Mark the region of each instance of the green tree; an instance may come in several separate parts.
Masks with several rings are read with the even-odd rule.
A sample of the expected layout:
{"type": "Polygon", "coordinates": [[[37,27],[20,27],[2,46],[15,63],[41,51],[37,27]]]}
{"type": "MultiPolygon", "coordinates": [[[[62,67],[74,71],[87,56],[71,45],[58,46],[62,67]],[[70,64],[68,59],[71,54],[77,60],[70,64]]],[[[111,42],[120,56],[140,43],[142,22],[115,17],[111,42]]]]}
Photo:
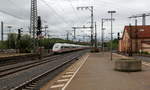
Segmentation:
{"type": "MultiPolygon", "coordinates": [[[[112,47],[115,51],[118,47],[118,39],[114,39],[112,42],[112,47]]],[[[105,45],[110,48],[111,44],[111,41],[110,41],[105,44],[105,45]]]]}
{"type": "Polygon", "coordinates": [[[7,42],[5,41],[0,41],[0,49],[7,49],[8,47],[7,46],[7,42]]]}
{"type": "Polygon", "coordinates": [[[9,35],[8,33],[8,38],[6,42],[7,42],[7,47],[11,49],[15,49],[16,48],[17,40],[17,34],[15,33],[10,33],[9,35]]]}
{"type": "Polygon", "coordinates": [[[33,45],[32,41],[33,41],[31,37],[28,35],[23,35],[20,39],[20,41],[19,39],[17,43],[19,50],[20,48],[20,52],[31,52],[32,48],[33,50],[33,46],[32,43],[33,45]]]}

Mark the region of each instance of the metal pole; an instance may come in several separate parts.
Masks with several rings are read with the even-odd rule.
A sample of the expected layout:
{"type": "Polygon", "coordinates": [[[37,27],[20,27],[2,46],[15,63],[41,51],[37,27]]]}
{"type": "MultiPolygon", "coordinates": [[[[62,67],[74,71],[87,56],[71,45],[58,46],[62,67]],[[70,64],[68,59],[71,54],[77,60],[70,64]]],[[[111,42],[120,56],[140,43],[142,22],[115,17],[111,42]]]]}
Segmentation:
{"type": "Polygon", "coordinates": [[[93,24],[94,20],[93,15],[93,6],[91,6],[91,44],[93,48],[93,24]]]}
{"type": "Polygon", "coordinates": [[[3,41],[3,34],[4,36],[3,31],[3,22],[1,22],[1,41],[3,41]]]}
{"type": "Polygon", "coordinates": [[[9,50],[11,47],[10,43],[11,44],[10,38],[11,30],[12,26],[8,26],[9,33],[8,36],[8,46],[9,50]]]}
{"type": "Polygon", "coordinates": [[[112,44],[113,36],[113,30],[112,32],[113,24],[113,13],[116,13],[116,11],[109,11],[107,12],[111,14],[111,48],[110,46],[111,50],[110,48],[110,55],[111,53],[110,57],[111,55],[110,59],[112,62],[112,49],[113,51],[112,46],[113,42],[112,44]]]}
{"type": "Polygon", "coordinates": [[[136,48],[135,52],[138,53],[138,34],[137,23],[137,19],[135,19],[135,31],[136,37],[135,36],[136,39],[136,43],[135,41],[136,48]]]}
{"type": "Polygon", "coordinates": [[[113,14],[111,12],[111,61],[112,59],[112,42],[113,38],[112,29],[112,18],[113,14]]]}
{"type": "Polygon", "coordinates": [[[103,27],[104,19],[102,19],[101,26],[101,43],[102,51],[104,51],[104,49],[103,42],[104,44],[103,40],[104,36],[103,33],[103,27]]]}
{"type": "Polygon", "coordinates": [[[33,46],[34,52],[35,54],[36,44],[35,36],[37,25],[37,0],[31,0],[31,10],[30,23],[30,28],[31,30],[29,31],[33,31],[33,46]]]}
{"type": "Polygon", "coordinates": [[[46,31],[47,31],[45,26],[45,38],[46,38],[47,32],[46,31]]]}
{"type": "Polygon", "coordinates": [[[74,41],[76,38],[76,28],[74,26],[73,30],[74,28],[74,41]]]}
{"type": "Polygon", "coordinates": [[[83,8],[88,9],[91,11],[91,28],[90,26],[91,30],[91,45],[93,48],[93,43],[94,45],[93,40],[93,26],[94,28],[93,24],[94,20],[93,16],[94,18],[93,13],[93,6],[88,6],[84,7],[77,7],[77,9],[81,8],[83,11],[83,8]]]}
{"type": "Polygon", "coordinates": [[[145,26],[146,24],[146,14],[143,14],[142,17],[142,25],[145,26]]]}
{"type": "Polygon", "coordinates": [[[129,56],[132,56],[132,28],[131,24],[129,24],[130,30],[130,52],[129,56]]]}
{"type": "Polygon", "coordinates": [[[97,48],[97,25],[95,21],[95,48],[97,48]]]}
{"type": "Polygon", "coordinates": [[[66,39],[69,40],[69,32],[67,32],[66,39]]]}

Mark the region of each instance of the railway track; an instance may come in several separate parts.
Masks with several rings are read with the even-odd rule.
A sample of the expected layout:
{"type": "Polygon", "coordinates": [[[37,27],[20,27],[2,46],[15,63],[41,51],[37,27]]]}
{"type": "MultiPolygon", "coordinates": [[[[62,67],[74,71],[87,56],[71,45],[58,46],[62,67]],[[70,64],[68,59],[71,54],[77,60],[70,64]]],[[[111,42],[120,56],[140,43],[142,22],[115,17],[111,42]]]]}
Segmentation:
{"type": "Polygon", "coordinates": [[[52,61],[57,60],[57,58],[65,57],[63,56],[66,54],[61,54],[63,55],[56,55],[42,59],[43,60],[38,60],[31,62],[28,63],[28,61],[26,64],[22,64],[22,63],[16,65],[12,65],[11,67],[6,66],[2,67],[0,67],[0,78],[5,77],[5,76],[13,74],[17,72],[25,70],[30,68],[35,67],[39,65],[47,63],[52,61]]]}
{"type": "Polygon", "coordinates": [[[46,72],[41,74],[34,78],[33,78],[30,80],[10,90],[18,90],[25,89],[29,89],[29,90],[34,88],[34,87],[40,79],[46,76],[50,73],[54,71],[54,70],[58,70],[57,69],[62,67],[64,65],[70,62],[78,57],[79,56],[74,56],[74,58],[73,56],[71,60],[70,58],[70,60],[65,62],[60,65],[54,67],[46,72]]]}
{"type": "Polygon", "coordinates": [[[9,69],[3,71],[2,70],[3,74],[0,74],[1,77],[0,78],[5,79],[3,78],[8,77],[5,75],[10,75],[8,76],[9,78],[12,74],[16,74],[21,71],[25,71],[31,68],[31,69],[34,68],[39,67],[43,68],[41,66],[45,64],[51,63],[52,64],[53,66],[49,69],[44,72],[37,75],[27,80],[23,80],[25,81],[21,83],[21,84],[13,86],[12,88],[12,86],[8,86],[6,90],[20,90],[24,89],[31,90],[33,88],[34,88],[35,85],[37,85],[37,81],[38,82],[43,78],[49,75],[50,74],[52,74],[52,72],[56,71],[62,67],[63,67],[68,64],[72,62],[82,55],[82,54],[86,52],[87,51],[79,51],[77,52],[69,53],[61,55],[57,55],[53,57],[45,59],[45,60],[35,63],[26,65],[19,67],[17,67],[9,69]],[[58,63],[56,63],[53,62],[57,62],[58,63]],[[55,63],[53,65],[52,62],[53,63],[55,63]]]}

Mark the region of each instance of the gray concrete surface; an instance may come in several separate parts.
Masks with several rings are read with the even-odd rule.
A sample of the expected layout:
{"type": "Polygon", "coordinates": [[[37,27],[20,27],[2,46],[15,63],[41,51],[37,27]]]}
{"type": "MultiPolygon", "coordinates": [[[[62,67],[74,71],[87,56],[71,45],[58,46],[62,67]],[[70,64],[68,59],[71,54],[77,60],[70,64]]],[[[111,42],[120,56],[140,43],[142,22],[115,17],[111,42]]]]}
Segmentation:
{"type": "MultiPolygon", "coordinates": [[[[95,53],[91,54],[90,55],[86,62],[79,71],[70,83],[65,90],[150,90],[150,67],[142,65],[143,71],[141,72],[134,72],[130,73],[114,71],[113,68],[114,68],[114,64],[110,59],[109,57],[110,53],[105,53],[104,55],[100,53],[94,54],[95,53]]],[[[113,56],[113,59],[117,59],[122,58],[119,56],[113,56]]]]}

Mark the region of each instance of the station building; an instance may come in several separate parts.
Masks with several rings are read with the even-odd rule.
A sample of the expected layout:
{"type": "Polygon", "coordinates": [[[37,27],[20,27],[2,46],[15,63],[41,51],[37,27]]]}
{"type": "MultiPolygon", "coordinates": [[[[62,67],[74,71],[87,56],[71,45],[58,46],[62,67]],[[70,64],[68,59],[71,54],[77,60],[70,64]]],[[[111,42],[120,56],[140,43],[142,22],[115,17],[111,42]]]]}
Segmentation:
{"type": "Polygon", "coordinates": [[[125,26],[122,37],[121,38],[119,41],[119,48],[118,46],[119,52],[129,53],[127,52],[134,52],[132,53],[137,52],[146,52],[150,53],[150,25],[145,25],[147,26],[125,26]]]}

